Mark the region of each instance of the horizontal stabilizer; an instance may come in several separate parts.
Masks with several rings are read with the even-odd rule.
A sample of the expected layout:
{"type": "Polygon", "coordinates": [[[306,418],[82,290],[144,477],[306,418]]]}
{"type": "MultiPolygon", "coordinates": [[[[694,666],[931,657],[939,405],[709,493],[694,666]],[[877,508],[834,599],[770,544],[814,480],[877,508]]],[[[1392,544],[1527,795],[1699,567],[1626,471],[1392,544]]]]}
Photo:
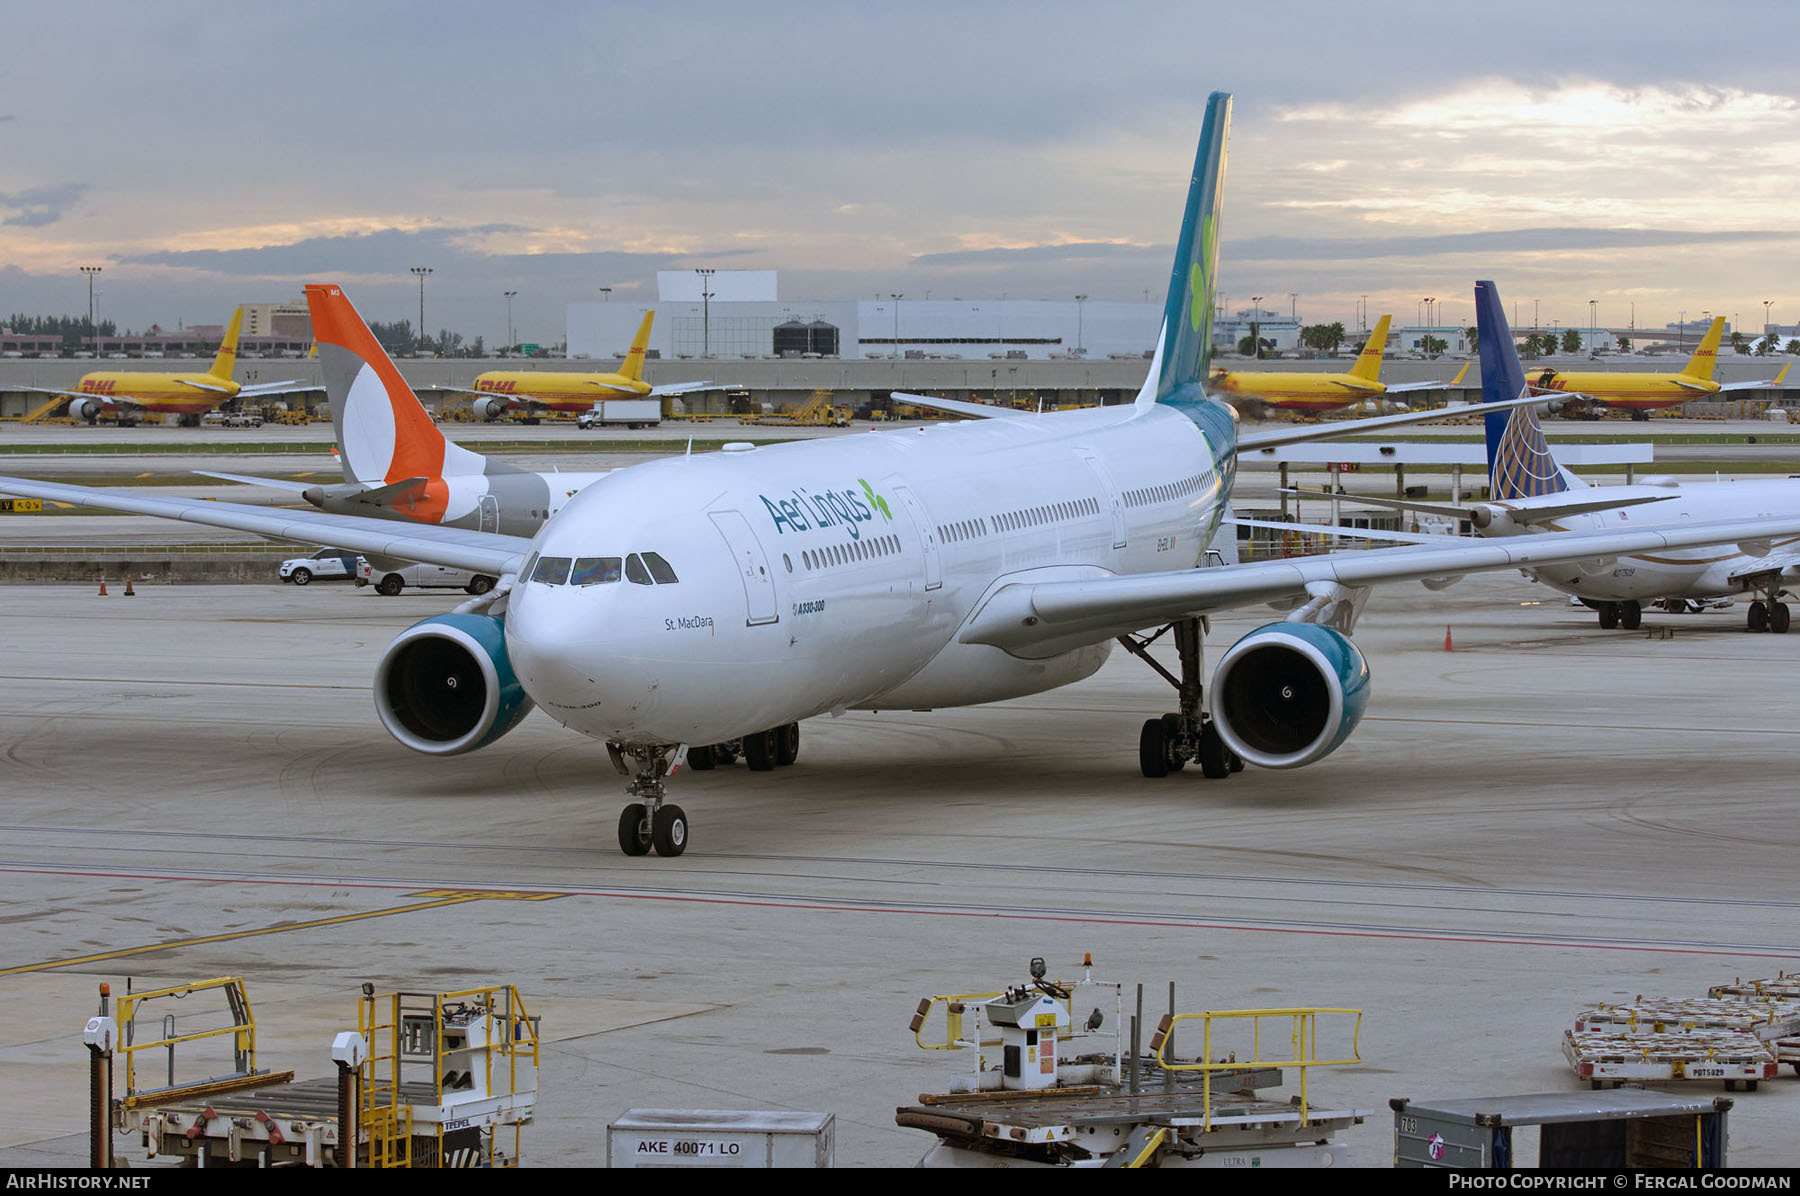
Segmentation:
{"type": "Polygon", "coordinates": [[[259,383],[245,385],[237,391],[239,397],[261,397],[278,394],[299,393],[323,390],[323,385],[311,383],[304,380],[297,379],[279,382],[259,383]]]}

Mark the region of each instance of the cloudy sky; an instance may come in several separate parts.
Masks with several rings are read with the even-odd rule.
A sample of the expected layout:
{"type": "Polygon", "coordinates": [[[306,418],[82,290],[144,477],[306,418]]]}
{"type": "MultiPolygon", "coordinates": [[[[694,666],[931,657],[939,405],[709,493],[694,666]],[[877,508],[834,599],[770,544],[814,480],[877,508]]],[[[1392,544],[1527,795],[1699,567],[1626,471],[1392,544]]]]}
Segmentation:
{"type": "Polygon", "coordinates": [[[1659,325],[1710,310],[1759,329],[1766,299],[1777,322],[1800,322],[1800,74],[1800,5],[1591,4],[1089,3],[909,0],[886,8],[850,3],[303,0],[287,5],[62,0],[7,8],[0,45],[0,314],[85,312],[83,265],[101,265],[99,312],[127,327],[222,322],[233,303],[295,299],[303,281],[341,281],[369,319],[417,318],[416,266],[429,266],[426,324],[503,340],[509,289],[521,339],[560,340],[568,300],[653,301],[656,269],[776,268],[785,300],[871,296],[1160,299],[1206,93],[1221,88],[1236,95],[1219,287],[1233,309],[1255,294],[1307,321],[1354,320],[1361,302],[1411,321],[1430,295],[1446,321],[1472,322],[1471,282],[1491,276],[1525,322],[1587,325],[1591,299],[1603,324],[1659,325]]]}

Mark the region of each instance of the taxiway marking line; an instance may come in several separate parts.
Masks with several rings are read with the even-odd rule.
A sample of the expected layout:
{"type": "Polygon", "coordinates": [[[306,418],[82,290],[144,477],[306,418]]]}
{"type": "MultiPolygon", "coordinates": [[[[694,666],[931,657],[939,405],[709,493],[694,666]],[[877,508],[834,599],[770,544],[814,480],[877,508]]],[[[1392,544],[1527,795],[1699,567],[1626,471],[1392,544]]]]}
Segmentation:
{"type": "Polygon", "coordinates": [[[351,923],[363,920],[399,915],[477,901],[495,899],[547,900],[562,894],[542,894],[496,890],[436,890],[456,894],[431,901],[358,913],[249,929],[243,931],[181,939],[70,958],[0,969],[1,977],[106,961],[162,951],[351,923]]]}

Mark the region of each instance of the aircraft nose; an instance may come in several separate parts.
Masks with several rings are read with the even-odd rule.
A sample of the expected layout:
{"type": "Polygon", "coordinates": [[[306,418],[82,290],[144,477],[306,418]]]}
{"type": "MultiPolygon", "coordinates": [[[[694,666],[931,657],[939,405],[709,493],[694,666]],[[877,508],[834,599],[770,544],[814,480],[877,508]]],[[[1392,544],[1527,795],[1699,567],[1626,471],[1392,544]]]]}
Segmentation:
{"type": "Polygon", "coordinates": [[[521,684],[536,703],[560,722],[592,732],[617,733],[629,728],[647,710],[654,695],[653,686],[640,693],[620,666],[602,628],[566,601],[556,601],[565,595],[539,595],[514,606],[507,616],[507,651],[521,684]]]}

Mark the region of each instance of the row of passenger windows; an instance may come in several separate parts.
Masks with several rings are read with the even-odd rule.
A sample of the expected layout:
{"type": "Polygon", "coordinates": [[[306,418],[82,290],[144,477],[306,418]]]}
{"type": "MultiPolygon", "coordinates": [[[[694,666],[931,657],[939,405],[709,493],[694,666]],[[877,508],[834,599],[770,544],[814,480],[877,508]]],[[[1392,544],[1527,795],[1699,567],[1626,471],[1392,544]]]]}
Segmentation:
{"type": "Polygon", "coordinates": [[[999,530],[1007,531],[1039,526],[1066,520],[1100,514],[1100,506],[1097,499],[1086,498],[1078,500],[1059,502],[1003,513],[994,517],[994,522],[999,530]]]}
{"type": "Polygon", "coordinates": [[[892,534],[858,541],[851,541],[814,550],[803,550],[800,555],[802,562],[809,571],[839,566],[898,554],[901,550],[900,539],[892,534]]]}
{"type": "Polygon", "coordinates": [[[1127,507],[1137,507],[1155,503],[1175,500],[1199,492],[1207,475],[1203,473],[1168,484],[1126,491],[1125,499],[1127,507]]]}
{"type": "Polygon", "coordinates": [[[655,552],[642,552],[623,557],[607,556],[580,558],[533,555],[519,574],[529,581],[547,584],[585,586],[616,583],[623,580],[642,585],[677,583],[678,578],[665,559],[655,552]]]}

